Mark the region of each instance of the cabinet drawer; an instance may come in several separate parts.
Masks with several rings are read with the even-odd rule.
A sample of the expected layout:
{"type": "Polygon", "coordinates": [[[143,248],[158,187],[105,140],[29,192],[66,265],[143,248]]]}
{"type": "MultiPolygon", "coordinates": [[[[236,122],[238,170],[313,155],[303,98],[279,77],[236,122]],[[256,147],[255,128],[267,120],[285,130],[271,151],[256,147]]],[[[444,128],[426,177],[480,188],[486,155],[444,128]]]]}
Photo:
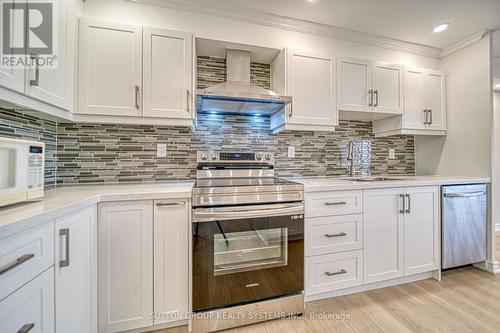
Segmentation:
{"type": "Polygon", "coordinates": [[[11,332],[50,333],[54,333],[54,269],[52,268],[44,272],[15,292],[0,302],[0,332],[11,332]]]}
{"type": "Polygon", "coordinates": [[[53,223],[48,223],[42,227],[13,237],[0,244],[0,300],[8,295],[20,287],[51,266],[54,262],[54,228],[53,223]]]}
{"type": "Polygon", "coordinates": [[[306,271],[305,282],[305,292],[306,296],[328,292],[358,286],[363,284],[363,259],[362,250],[354,251],[305,258],[306,271]]]}
{"type": "Polygon", "coordinates": [[[337,215],[358,214],[362,213],[362,191],[338,191],[334,192],[308,193],[305,199],[305,211],[306,217],[331,216],[337,215]]]}
{"type": "Polygon", "coordinates": [[[305,252],[306,256],[318,255],[332,253],[362,249],[362,233],[363,229],[362,220],[362,215],[357,215],[351,215],[324,217],[307,218],[305,225],[305,252]]]}

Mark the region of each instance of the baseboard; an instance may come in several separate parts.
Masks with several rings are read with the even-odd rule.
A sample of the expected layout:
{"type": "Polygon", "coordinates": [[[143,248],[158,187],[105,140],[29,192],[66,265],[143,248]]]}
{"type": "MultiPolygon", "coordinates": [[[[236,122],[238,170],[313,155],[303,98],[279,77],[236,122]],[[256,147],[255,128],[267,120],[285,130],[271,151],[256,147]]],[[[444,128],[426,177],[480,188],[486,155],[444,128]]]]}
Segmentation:
{"type": "Polygon", "coordinates": [[[479,263],[472,265],[475,267],[485,271],[493,274],[497,274],[500,273],[500,269],[499,262],[497,261],[486,261],[484,262],[479,263]]]}
{"type": "Polygon", "coordinates": [[[408,283],[422,280],[430,278],[437,278],[433,271],[400,278],[393,279],[359,286],[325,293],[307,296],[306,293],[305,301],[307,302],[346,295],[363,292],[376,289],[394,286],[408,283]]]}

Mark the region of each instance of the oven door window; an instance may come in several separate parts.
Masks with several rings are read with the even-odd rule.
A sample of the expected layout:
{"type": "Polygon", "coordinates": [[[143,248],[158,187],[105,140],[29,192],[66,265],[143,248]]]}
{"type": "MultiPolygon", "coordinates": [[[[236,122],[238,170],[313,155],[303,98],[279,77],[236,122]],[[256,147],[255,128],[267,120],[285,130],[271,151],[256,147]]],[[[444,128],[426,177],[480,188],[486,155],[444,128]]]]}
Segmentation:
{"type": "Polygon", "coordinates": [[[214,276],[267,268],[285,266],[288,264],[288,237],[287,228],[272,228],[274,229],[233,232],[226,233],[222,230],[218,233],[214,234],[214,252],[213,256],[214,260],[214,276]]]}

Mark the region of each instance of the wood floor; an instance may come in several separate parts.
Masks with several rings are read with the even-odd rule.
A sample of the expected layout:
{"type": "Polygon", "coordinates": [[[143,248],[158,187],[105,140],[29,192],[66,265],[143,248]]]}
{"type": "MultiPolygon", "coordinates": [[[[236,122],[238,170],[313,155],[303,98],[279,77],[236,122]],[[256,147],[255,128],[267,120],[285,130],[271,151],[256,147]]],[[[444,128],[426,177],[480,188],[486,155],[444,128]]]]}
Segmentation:
{"type": "MultiPolygon", "coordinates": [[[[308,332],[432,332],[440,333],[447,332],[500,332],[500,276],[487,273],[475,268],[467,268],[443,273],[443,277],[441,282],[430,279],[399,286],[307,303],[305,315],[301,318],[276,320],[231,330],[224,332],[239,333],[308,332]],[[313,315],[332,314],[344,315],[343,319],[312,319],[313,315]]],[[[154,333],[183,333],[187,331],[186,326],[173,329],[163,330],[154,333]]],[[[497,233],[497,258],[500,258],[500,233],[497,233]]]]}

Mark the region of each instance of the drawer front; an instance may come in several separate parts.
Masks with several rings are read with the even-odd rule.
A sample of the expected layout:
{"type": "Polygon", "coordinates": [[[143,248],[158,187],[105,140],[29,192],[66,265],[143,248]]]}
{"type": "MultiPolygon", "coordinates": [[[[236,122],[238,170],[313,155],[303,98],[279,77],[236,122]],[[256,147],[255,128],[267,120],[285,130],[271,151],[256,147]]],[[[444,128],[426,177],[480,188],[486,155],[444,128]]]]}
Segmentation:
{"type": "Polygon", "coordinates": [[[326,254],[362,249],[363,239],[363,234],[362,215],[350,215],[323,217],[307,218],[305,224],[305,252],[306,256],[326,254]]]}
{"type": "Polygon", "coordinates": [[[40,333],[54,333],[54,269],[50,268],[15,292],[0,302],[0,332],[13,333],[19,332],[40,333]]]}
{"type": "Polygon", "coordinates": [[[307,193],[305,197],[305,211],[306,217],[333,216],[337,215],[358,214],[362,213],[362,191],[337,191],[333,192],[307,193]]]}
{"type": "Polygon", "coordinates": [[[362,250],[354,251],[305,258],[306,271],[305,284],[305,292],[306,296],[318,294],[358,286],[363,284],[363,262],[362,250]]]}
{"type": "Polygon", "coordinates": [[[35,229],[25,233],[17,235],[0,244],[0,300],[7,296],[14,291],[54,264],[54,223],[49,223],[39,228],[35,229]]]}

